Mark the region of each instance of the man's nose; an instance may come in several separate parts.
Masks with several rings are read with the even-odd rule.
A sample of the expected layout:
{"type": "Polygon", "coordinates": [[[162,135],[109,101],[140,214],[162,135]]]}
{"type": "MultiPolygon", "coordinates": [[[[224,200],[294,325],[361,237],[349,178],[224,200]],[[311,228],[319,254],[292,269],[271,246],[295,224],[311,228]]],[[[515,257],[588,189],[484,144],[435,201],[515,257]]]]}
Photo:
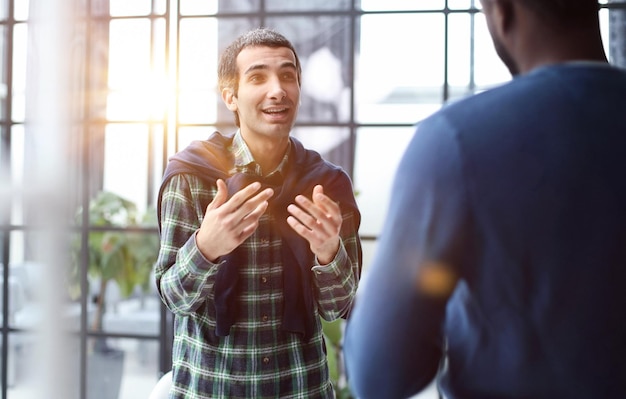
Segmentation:
{"type": "Polygon", "coordinates": [[[286,95],[286,92],[281,81],[278,77],[276,77],[270,80],[270,86],[268,92],[268,96],[272,99],[282,100],[286,95]]]}

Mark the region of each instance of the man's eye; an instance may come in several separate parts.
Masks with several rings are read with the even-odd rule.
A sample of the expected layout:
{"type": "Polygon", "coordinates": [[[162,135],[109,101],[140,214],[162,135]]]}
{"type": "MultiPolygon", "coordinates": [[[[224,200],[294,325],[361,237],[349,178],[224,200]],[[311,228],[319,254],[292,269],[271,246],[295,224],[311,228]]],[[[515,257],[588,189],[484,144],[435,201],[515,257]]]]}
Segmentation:
{"type": "Polygon", "coordinates": [[[296,79],[296,76],[294,74],[290,73],[286,73],[282,75],[282,79],[287,81],[291,81],[296,79]]]}

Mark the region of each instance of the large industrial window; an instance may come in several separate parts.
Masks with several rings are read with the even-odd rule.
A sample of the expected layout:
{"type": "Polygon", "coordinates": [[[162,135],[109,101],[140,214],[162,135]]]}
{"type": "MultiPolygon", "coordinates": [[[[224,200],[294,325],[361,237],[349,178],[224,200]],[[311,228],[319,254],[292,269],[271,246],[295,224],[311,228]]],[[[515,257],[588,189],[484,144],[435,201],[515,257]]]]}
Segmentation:
{"type": "MultiPolygon", "coordinates": [[[[361,234],[364,240],[365,270],[386,214],[393,173],[416,124],[446,103],[508,82],[510,75],[494,53],[478,0],[77,0],[71,62],[75,102],[71,171],[67,205],[72,211],[67,284],[62,287],[68,299],[59,320],[72,333],[71,368],[75,375],[75,398],[146,398],[160,375],[170,369],[171,317],[157,297],[150,269],[158,251],[155,205],[161,176],[169,156],[196,139],[205,139],[215,130],[234,132],[232,114],[224,107],[216,87],[217,58],[222,49],[239,34],[258,25],[276,28],[294,42],[303,64],[302,104],[294,135],[351,174],[363,216],[361,234]]],[[[33,327],[42,316],[34,297],[43,281],[37,279],[46,263],[35,261],[33,242],[37,239],[37,223],[27,210],[23,193],[30,146],[37,146],[28,135],[27,78],[29,69],[46,67],[37,62],[37,46],[29,41],[29,13],[41,0],[0,0],[0,180],[1,398],[19,398],[28,393],[31,367],[36,360],[31,348],[33,327]]],[[[600,14],[605,42],[612,61],[624,65],[626,32],[625,1],[603,2],[600,14]]]]}

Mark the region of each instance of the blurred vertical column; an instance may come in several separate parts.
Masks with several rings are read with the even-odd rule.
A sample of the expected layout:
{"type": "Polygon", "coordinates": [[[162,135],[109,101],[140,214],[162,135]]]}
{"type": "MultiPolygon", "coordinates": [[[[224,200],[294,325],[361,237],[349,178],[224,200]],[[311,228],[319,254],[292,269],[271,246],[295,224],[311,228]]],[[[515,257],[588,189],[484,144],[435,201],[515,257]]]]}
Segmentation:
{"type": "Polygon", "coordinates": [[[72,32],[76,22],[72,14],[74,2],[66,0],[30,0],[30,12],[26,98],[26,133],[25,156],[27,162],[24,179],[24,196],[26,200],[26,210],[33,227],[30,244],[37,261],[42,265],[42,277],[37,281],[46,282],[38,289],[41,318],[36,332],[37,360],[33,374],[37,386],[32,386],[34,398],[69,398],[71,389],[76,383],[70,380],[69,367],[63,363],[68,357],[68,339],[61,317],[67,290],[65,281],[67,276],[69,231],[70,153],[70,140],[72,109],[71,81],[76,72],[72,68],[72,32]]]}
{"type": "Polygon", "coordinates": [[[609,55],[610,59],[613,64],[626,69],[626,0],[609,0],[608,4],[610,5],[621,6],[621,9],[616,7],[609,10],[609,29],[610,33],[609,50],[609,55]]]}

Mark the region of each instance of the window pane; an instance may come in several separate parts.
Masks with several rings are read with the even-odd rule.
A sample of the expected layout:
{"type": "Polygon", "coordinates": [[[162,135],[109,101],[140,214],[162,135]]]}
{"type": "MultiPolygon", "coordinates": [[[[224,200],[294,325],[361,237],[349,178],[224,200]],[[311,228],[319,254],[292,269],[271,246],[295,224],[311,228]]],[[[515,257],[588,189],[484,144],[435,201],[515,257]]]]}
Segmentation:
{"type": "Polygon", "coordinates": [[[444,14],[395,15],[368,15],[361,18],[362,27],[360,46],[361,53],[357,64],[356,97],[356,112],[358,121],[364,123],[415,123],[440,108],[443,98],[444,66],[444,14]],[[398,40],[407,37],[415,40],[398,40]]]}
{"type": "Polygon", "coordinates": [[[150,14],[151,10],[151,6],[152,0],[134,0],[130,1],[126,0],[110,0],[110,16],[139,16],[146,15],[150,14]]]}
{"type": "Polygon", "coordinates": [[[87,399],[126,398],[147,398],[158,380],[158,363],[157,358],[158,348],[155,341],[146,342],[130,339],[108,339],[108,351],[94,351],[87,356],[87,399]]]}
{"type": "MultiPolygon", "coordinates": [[[[180,0],[180,6],[179,10],[181,15],[211,15],[217,12],[218,1],[213,0],[211,1],[185,0],[180,0]]],[[[235,1],[229,0],[228,3],[241,3],[235,1]]]]}
{"type": "MultiPolygon", "coordinates": [[[[89,260],[88,269],[90,307],[89,316],[89,329],[93,331],[120,334],[137,334],[156,337],[159,332],[160,314],[160,302],[152,278],[152,270],[157,258],[159,247],[158,235],[156,229],[156,213],[154,209],[138,214],[132,218],[122,212],[115,202],[117,197],[100,197],[90,205],[90,218],[112,215],[107,220],[95,223],[95,227],[105,228],[109,227],[118,229],[92,231],[89,235],[89,260]],[[155,231],[135,232],[119,230],[124,227],[133,228],[152,227],[155,231]]],[[[104,340],[99,340],[97,345],[105,345],[104,340]]]]}
{"type": "MultiPolygon", "coordinates": [[[[44,283],[41,277],[44,273],[43,267],[48,265],[27,261],[23,260],[17,262],[12,262],[9,271],[9,327],[19,330],[9,334],[7,351],[8,359],[7,366],[9,397],[31,397],[35,376],[29,372],[36,369],[35,361],[39,360],[41,353],[35,353],[36,344],[38,337],[37,329],[41,327],[44,320],[39,294],[44,283]]],[[[68,332],[74,333],[78,331],[81,313],[80,303],[66,303],[62,309],[63,313],[56,316],[59,323],[68,332]]],[[[22,241],[19,237],[12,236],[11,239],[22,241]]],[[[59,365],[63,365],[64,361],[59,360],[59,365]]],[[[31,240],[40,238],[30,236],[31,240]]],[[[19,255],[24,256],[24,251],[19,255]]]]}
{"type": "Polygon", "coordinates": [[[350,83],[352,74],[350,68],[350,57],[352,50],[349,18],[337,17],[291,17],[287,18],[268,18],[268,26],[274,28],[283,34],[293,43],[302,64],[302,77],[301,104],[298,116],[298,122],[314,122],[318,123],[348,121],[350,116],[350,83]]]}
{"type": "MultiPolygon", "coordinates": [[[[27,20],[29,16],[29,6],[30,0],[14,0],[14,15],[16,20],[23,21],[27,20]]],[[[4,18],[4,12],[6,9],[6,0],[0,2],[2,9],[2,14],[4,18]]]]}
{"type": "Polygon", "coordinates": [[[408,128],[362,128],[357,131],[354,179],[355,188],[358,193],[357,199],[363,218],[360,233],[364,235],[378,235],[383,225],[391,193],[391,187],[397,166],[415,130],[412,126],[408,128]]]}
{"type": "MultiPolygon", "coordinates": [[[[125,334],[139,334],[153,336],[159,335],[160,315],[160,300],[155,289],[149,289],[154,285],[150,277],[151,267],[145,267],[147,280],[139,282],[142,284],[146,283],[150,287],[144,292],[139,285],[130,296],[126,297],[117,284],[110,282],[107,288],[106,304],[102,322],[102,331],[106,333],[125,334]]],[[[150,250],[155,260],[158,253],[158,238],[156,234],[140,236],[136,234],[132,237],[127,234],[133,242],[143,242],[150,246],[140,250],[150,250]]]]}
{"type": "Polygon", "coordinates": [[[307,128],[297,127],[292,133],[293,137],[297,138],[306,148],[314,150],[320,153],[324,159],[343,168],[347,173],[351,173],[352,163],[351,155],[352,153],[352,146],[350,138],[350,132],[348,128],[332,127],[321,127],[307,128]]]}
{"type": "Polygon", "coordinates": [[[369,266],[375,253],[377,244],[377,240],[373,239],[367,240],[362,239],[363,262],[362,273],[362,278],[365,277],[369,266]]]}
{"type": "MultiPolygon", "coordinates": [[[[619,67],[626,68],[626,8],[614,8],[609,10],[602,9],[600,13],[601,30],[604,42],[605,52],[609,58],[610,62],[619,67]]],[[[626,6],[626,1],[613,1],[612,4],[626,6]]]]}
{"type": "Polygon", "coordinates": [[[147,398],[158,381],[158,341],[154,340],[122,339],[114,340],[114,346],[125,352],[124,361],[124,372],[121,383],[119,398],[147,398]]]}
{"type": "Polygon", "coordinates": [[[14,121],[23,122],[25,118],[25,102],[27,63],[27,34],[28,32],[26,24],[16,24],[14,28],[14,32],[13,67],[12,71],[13,75],[13,87],[12,118],[14,121]]]}
{"type": "MultiPolygon", "coordinates": [[[[151,47],[151,30],[150,21],[146,19],[111,20],[110,29],[110,44],[108,80],[109,87],[112,91],[108,98],[107,117],[112,120],[142,120],[151,118],[163,119],[169,88],[165,74],[164,57],[156,57],[153,65],[151,47]]],[[[161,55],[165,53],[161,45],[155,53],[161,55]]],[[[159,32],[163,34],[162,28],[159,32]]]]}
{"type": "Polygon", "coordinates": [[[20,332],[9,334],[8,341],[7,366],[8,398],[31,397],[35,390],[33,376],[28,370],[36,369],[35,364],[34,344],[36,338],[35,334],[31,333],[20,332]]]}
{"type": "Polygon", "coordinates": [[[167,10],[167,6],[168,0],[155,0],[154,3],[154,13],[161,15],[165,14],[167,10]]]}
{"type": "Polygon", "coordinates": [[[196,124],[200,123],[207,124],[215,123],[217,116],[217,111],[218,107],[225,107],[222,102],[221,98],[212,90],[182,90],[179,94],[179,123],[196,124]]]}
{"type": "Polygon", "coordinates": [[[109,86],[114,89],[121,89],[130,85],[135,85],[139,82],[149,69],[150,63],[150,25],[148,19],[126,19],[122,20],[112,20],[110,24],[109,41],[109,86]]]}
{"type": "Polygon", "coordinates": [[[97,350],[87,354],[87,399],[117,398],[121,389],[122,378],[125,362],[125,352],[120,350],[115,350],[110,349],[101,351],[97,350]]]}
{"type": "Polygon", "coordinates": [[[451,86],[468,86],[470,82],[470,70],[472,57],[471,50],[472,40],[470,15],[466,14],[449,14],[448,35],[448,81],[451,86]]]}
{"type": "Polygon", "coordinates": [[[469,14],[460,13],[449,15],[448,54],[448,72],[449,94],[449,100],[464,97],[473,93],[475,84],[474,79],[474,59],[472,51],[473,47],[472,20],[474,17],[469,14]]]}
{"type": "Polygon", "coordinates": [[[179,87],[182,89],[206,89],[215,90],[217,86],[217,59],[218,51],[217,28],[217,19],[213,18],[194,18],[192,19],[182,19],[180,23],[180,43],[179,52],[180,56],[179,77],[179,87]]]}
{"type": "Polygon", "coordinates": [[[265,0],[268,10],[277,11],[307,10],[345,10],[350,8],[351,4],[351,0],[292,0],[288,1],[282,0],[265,0]]]}
{"type": "MultiPolygon", "coordinates": [[[[7,116],[8,85],[6,79],[6,72],[7,62],[5,58],[6,50],[8,46],[7,39],[7,29],[4,25],[0,25],[0,119],[4,120],[7,116]]],[[[20,40],[14,40],[14,45],[18,44],[23,47],[18,52],[18,49],[14,49],[20,56],[21,61],[24,62],[25,47],[25,42],[20,40]]],[[[21,66],[25,71],[24,63],[21,66]]]]}
{"type": "Polygon", "coordinates": [[[610,54],[610,41],[611,37],[610,33],[609,10],[602,8],[599,12],[599,17],[601,34],[604,46],[605,53],[608,55],[610,54]]]}
{"type": "Polygon", "coordinates": [[[161,184],[164,170],[164,162],[167,157],[166,151],[169,144],[166,141],[166,128],[162,125],[153,125],[151,128],[150,138],[151,144],[151,170],[149,171],[152,184],[152,191],[149,198],[148,205],[154,207],[157,201],[158,192],[161,184]]]}
{"type": "Polygon", "coordinates": [[[501,84],[510,80],[511,76],[508,70],[496,53],[492,40],[489,34],[484,16],[484,14],[480,13],[475,16],[475,79],[477,87],[485,89],[501,84]]]}
{"type": "MultiPolygon", "coordinates": [[[[11,262],[9,265],[9,276],[8,283],[5,284],[4,279],[2,274],[0,274],[0,323],[4,322],[4,316],[1,311],[3,303],[3,294],[6,287],[8,294],[8,313],[7,320],[9,326],[16,327],[16,321],[20,322],[20,327],[24,317],[24,313],[29,304],[33,302],[33,297],[38,287],[29,284],[29,280],[25,270],[26,266],[24,260],[17,262],[11,262]]],[[[11,232],[11,239],[19,240],[23,242],[23,236],[22,232],[11,232]]],[[[4,273],[4,265],[0,264],[0,273],[4,273]]],[[[23,254],[23,250],[21,254],[16,254],[16,258],[23,254]]]]}
{"type": "MultiPolygon", "coordinates": [[[[212,127],[180,127],[178,133],[178,139],[177,146],[178,150],[181,150],[189,145],[192,141],[197,140],[207,140],[210,136],[216,129],[212,127]]],[[[226,134],[231,134],[234,130],[232,131],[228,131],[222,130],[221,133],[226,134]]]]}
{"type": "Polygon", "coordinates": [[[25,158],[26,156],[26,137],[23,125],[14,125],[11,129],[11,146],[10,150],[11,168],[11,185],[14,190],[12,205],[10,208],[10,219],[12,224],[16,225],[20,225],[24,224],[23,205],[23,191],[17,189],[25,186],[24,176],[27,163],[25,158]]]}
{"type": "Polygon", "coordinates": [[[104,159],[104,181],[103,188],[135,203],[140,210],[144,211],[147,201],[147,178],[148,174],[149,134],[148,126],[141,124],[111,124],[106,127],[105,136],[104,159]]]}
{"type": "Polygon", "coordinates": [[[471,7],[476,7],[479,2],[479,0],[448,0],[448,8],[453,9],[468,9],[471,7]]]}
{"type": "MultiPolygon", "coordinates": [[[[148,99],[145,91],[141,90],[132,90],[128,89],[123,91],[113,91],[108,94],[107,99],[107,119],[113,121],[140,121],[149,119],[154,110],[162,106],[162,104],[158,104],[148,99]]],[[[159,112],[154,111],[155,114],[159,112]]]]}
{"type": "Polygon", "coordinates": [[[361,0],[361,6],[362,10],[367,11],[404,10],[442,10],[445,4],[445,0],[421,0],[417,1],[397,0],[388,0],[384,1],[378,0],[361,0]]]}
{"type": "Polygon", "coordinates": [[[222,98],[218,97],[217,82],[217,63],[218,57],[217,22],[216,18],[181,19],[179,58],[179,119],[181,123],[214,123],[217,118],[217,109],[222,98]]]}
{"type": "Polygon", "coordinates": [[[166,45],[167,41],[167,26],[165,18],[159,18],[154,20],[152,26],[153,30],[152,33],[153,37],[152,48],[151,67],[152,65],[151,74],[152,83],[160,88],[167,89],[171,89],[173,86],[173,82],[168,82],[169,79],[167,67],[167,49],[166,45]]]}

